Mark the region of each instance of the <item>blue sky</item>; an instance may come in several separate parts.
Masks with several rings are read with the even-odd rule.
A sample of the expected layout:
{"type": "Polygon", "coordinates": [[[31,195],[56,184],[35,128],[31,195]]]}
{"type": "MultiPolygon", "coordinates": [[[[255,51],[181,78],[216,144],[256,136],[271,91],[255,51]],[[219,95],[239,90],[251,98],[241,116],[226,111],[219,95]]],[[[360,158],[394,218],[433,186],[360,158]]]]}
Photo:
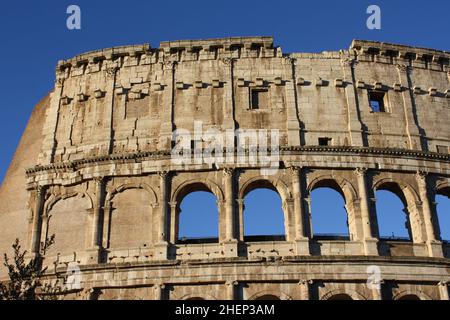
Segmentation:
{"type": "MultiPolygon", "coordinates": [[[[68,58],[87,51],[119,45],[145,43],[157,47],[160,41],[233,36],[272,35],[285,52],[315,52],[348,48],[353,38],[385,41],[446,50],[450,50],[448,31],[450,30],[450,2],[445,0],[411,1],[404,0],[386,1],[345,0],[339,1],[246,1],[242,0],[214,1],[146,1],[140,0],[116,1],[82,0],[64,1],[17,1],[3,1],[0,16],[0,28],[2,72],[0,78],[0,137],[2,137],[0,153],[0,180],[2,180],[34,105],[51,90],[55,79],[54,70],[58,60],[68,58]],[[72,32],[66,28],[66,8],[72,4],[80,5],[82,15],[82,30],[72,32]],[[380,5],[382,12],[382,30],[368,30],[366,26],[366,8],[372,4],[380,5]]],[[[450,212],[450,204],[441,211],[450,212]]],[[[450,224],[447,219],[447,231],[450,224]]]]}

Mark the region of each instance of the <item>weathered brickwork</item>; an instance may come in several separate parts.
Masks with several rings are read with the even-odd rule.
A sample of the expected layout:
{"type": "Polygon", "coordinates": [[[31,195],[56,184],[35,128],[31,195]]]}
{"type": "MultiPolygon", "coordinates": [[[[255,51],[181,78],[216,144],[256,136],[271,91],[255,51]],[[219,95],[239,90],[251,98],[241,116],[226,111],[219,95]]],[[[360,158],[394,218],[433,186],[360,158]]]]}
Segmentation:
{"type": "Polygon", "coordinates": [[[119,47],[91,52],[57,63],[55,89],[35,109],[0,191],[1,252],[7,251],[14,238],[26,240],[30,253],[37,254],[42,240],[49,234],[56,234],[56,243],[47,254],[46,263],[51,266],[49,277],[62,276],[69,265],[80,266],[81,288],[68,295],[66,299],[257,299],[261,298],[298,299],[389,299],[412,298],[449,300],[450,246],[441,240],[434,198],[438,193],[450,197],[450,52],[365,41],[354,41],[349,49],[336,52],[284,54],[271,37],[162,42],[158,49],[147,45],[119,47]],[[202,121],[204,129],[280,129],[280,169],[274,175],[262,175],[260,168],[240,164],[217,166],[208,164],[176,165],[171,161],[172,131],[181,128],[194,131],[194,121],[202,121]],[[243,230],[244,196],[260,186],[276,190],[282,198],[286,235],[277,241],[246,241],[243,230]],[[183,243],[178,241],[179,203],[191,191],[207,190],[216,196],[219,215],[219,238],[217,243],[183,243]],[[316,239],[311,232],[310,194],[316,187],[332,187],[343,195],[348,213],[349,239],[316,239]],[[379,238],[375,202],[375,190],[393,191],[402,199],[408,215],[412,242],[391,241],[379,238]],[[381,289],[367,287],[367,267],[373,265],[381,269],[381,289]],[[378,101],[380,110],[373,109],[370,100],[378,101]]]}

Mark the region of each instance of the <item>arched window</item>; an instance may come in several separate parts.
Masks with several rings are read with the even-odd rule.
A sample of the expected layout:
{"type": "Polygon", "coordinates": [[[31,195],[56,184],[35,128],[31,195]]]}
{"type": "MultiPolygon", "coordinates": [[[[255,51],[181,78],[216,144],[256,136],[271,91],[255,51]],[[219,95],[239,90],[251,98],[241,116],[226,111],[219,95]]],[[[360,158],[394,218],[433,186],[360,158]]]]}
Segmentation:
{"type": "Polygon", "coordinates": [[[179,218],[178,241],[180,243],[211,243],[218,242],[218,226],[219,224],[218,217],[217,198],[208,190],[203,188],[203,191],[194,191],[187,194],[183,197],[179,206],[179,218]]]}
{"type": "Polygon", "coordinates": [[[407,211],[406,202],[403,193],[398,185],[393,183],[389,183],[378,187],[375,194],[376,198],[376,208],[378,225],[380,238],[395,240],[411,241],[412,239],[411,229],[409,219],[409,215],[407,211]]]}
{"type": "Polygon", "coordinates": [[[245,241],[257,241],[274,240],[285,241],[284,213],[280,196],[272,186],[268,184],[264,184],[252,189],[244,198],[244,211],[243,215],[244,219],[244,233],[245,241]]]}
{"type": "Polygon", "coordinates": [[[345,205],[345,199],[343,195],[340,191],[340,188],[335,181],[329,181],[314,188],[310,195],[311,207],[312,231],[313,237],[317,239],[349,239],[348,214],[345,205]]]}
{"type": "Polygon", "coordinates": [[[450,241],[450,187],[443,189],[438,191],[435,199],[438,218],[438,222],[440,230],[441,239],[446,241],[450,241]]]}

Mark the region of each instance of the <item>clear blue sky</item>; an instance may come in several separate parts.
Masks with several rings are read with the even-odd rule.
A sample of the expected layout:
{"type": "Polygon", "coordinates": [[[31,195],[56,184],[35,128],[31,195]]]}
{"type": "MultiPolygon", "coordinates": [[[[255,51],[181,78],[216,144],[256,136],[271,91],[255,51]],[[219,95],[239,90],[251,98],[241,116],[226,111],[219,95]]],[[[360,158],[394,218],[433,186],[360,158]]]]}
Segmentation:
{"type": "MultiPolygon", "coordinates": [[[[87,51],[119,45],[145,43],[157,47],[160,41],[217,37],[261,35],[272,35],[285,52],[315,52],[348,48],[353,38],[376,40],[449,50],[450,2],[446,0],[410,1],[403,0],[387,1],[346,0],[338,1],[237,1],[233,0],[223,1],[148,1],[138,0],[116,1],[84,0],[62,1],[3,1],[0,13],[0,37],[1,41],[0,60],[2,64],[0,80],[0,135],[1,139],[0,164],[0,181],[2,180],[33,107],[53,87],[55,66],[58,60],[68,58],[87,51]],[[382,28],[379,32],[366,29],[366,8],[372,4],[378,4],[382,10],[382,28]],[[66,8],[72,4],[80,5],[82,14],[82,31],[71,31],[66,28],[66,8]]],[[[450,205],[445,210],[450,213],[450,205]]]]}

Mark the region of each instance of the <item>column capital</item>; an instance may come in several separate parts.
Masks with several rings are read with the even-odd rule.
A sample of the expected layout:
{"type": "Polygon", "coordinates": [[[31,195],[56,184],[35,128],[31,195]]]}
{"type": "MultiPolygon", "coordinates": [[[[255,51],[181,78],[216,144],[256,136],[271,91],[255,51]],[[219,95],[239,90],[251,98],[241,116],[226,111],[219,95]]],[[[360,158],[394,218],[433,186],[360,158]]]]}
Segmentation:
{"type": "Polygon", "coordinates": [[[417,171],[416,173],[416,177],[418,180],[422,180],[425,181],[425,180],[429,174],[427,171],[417,171]]]}
{"type": "Polygon", "coordinates": [[[357,67],[356,66],[359,62],[358,60],[351,58],[347,58],[349,57],[341,59],[341,63],[344,67],[346,65],[353,69],[353,68],[357,67]]]}
{"type": "Polygon", "coordinates": [[[411,71],[412,67],[408,65],[404,64],[397,64],[396,66],[397,70],[401,72],[406,72],[404,73],[411,71]]]}
{"type": "Polygon", "coordinates": [[[160,177],[160,178],[164,179],[167,178],[168,174],[169,176],[169,171],[165,170],[161,170],[163,171],[159,171],[158,174],[160,177]]]}
{"type": "Polygon", "coordinates": [[[444,280],[443,280],[439,282],[438,285],[439,286],[448,286],[449,282],[450,281],[444,280]]]}
{"type": "Polygon", "coordinates": [[[35,188],[36,196],[40,196],[39,197],[43,195],[45,193],[46,187],[41,185],[37,185],[35,188]]]}
{"type": "Polygon", "coordinates": [[[104,176],[99,176],[95,177],[92,179],[94,183],[95,182],[97,184],[99,184],[103,182],[105,178],[104,176]]]}
{"type": "Polygon", "coordinates": [[[235,169],[234,168],[226,167],[227,168],[223,168],[223,173],[225,177],[229,177],[233,175],[235,171],[235,169]]]}
{"type": "Polygon", "coordinates": [[[176,209],[177,205],[177,204],[176,200],[175,202],[168,202],[168,203],[171,208],[172,209],[176,209]]]}
{"type": "Polygon", "coordinates": [[[223,61],[221,62],[223,63],[227,66],[232,66],[233,64],[236,60],[236,58],[224,58],[219,60],[223,61]]]}
{"type": "Polygon", "coordinates": [[[314,281],[311,279],[308,280],[302,279],[300,281],[299,279],[298,285],[309,285],[313,284],[314,281]]]}
{"type": "Polygon", "coordinates": [[[167,61],[163,62],[164,71],[165,70],[173,70],[175,66],[178,63],[175,61],[167,61]]]}
{"type": "Polygon", "coordinates": [[[359,176],[363,176],[367,173],[368,169],[369,168],[363,167],[358,167],[356,168],[355,169],[355,173],[359,176]]]}
{"type": "Polygon", "coordinates": [[[153,286],[154,289],[157,290],[165,289],[166,287],[167,286],[163,283],[154,283],[153,286]]]}
{"type": "Polygon", "coordinates": [[[285,56],[284,59],[285,62],[291,64],[296,62],[297,60],[297,59],[290,56],[285,56]]]}
{"type": "Polygon", "coordinates": [[[236,280],[229,280],[225,282],[225,285],[228,286],[234,286],[238,285],[238,281],[236,280]]]}
{"type": "Polygon", "coordinates": [[[305,167],[301,166],[291,166],[287,169],[295,173],[295,172],[299,172],[305,167]]]}

